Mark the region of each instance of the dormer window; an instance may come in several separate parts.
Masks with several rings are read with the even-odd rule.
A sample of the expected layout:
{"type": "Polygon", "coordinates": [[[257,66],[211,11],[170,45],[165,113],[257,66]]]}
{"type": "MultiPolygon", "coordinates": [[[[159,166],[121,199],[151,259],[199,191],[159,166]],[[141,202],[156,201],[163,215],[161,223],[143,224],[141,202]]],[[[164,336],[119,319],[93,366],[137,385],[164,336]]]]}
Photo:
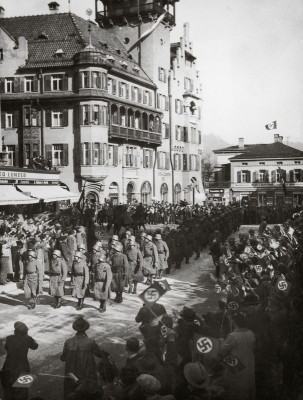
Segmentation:
{"type": "Polygon", "coordinates": [[[48,34],[44,31],[43,31],[38,35],[38,39],[48,39],[48,34]]]}
{"type": "Polygon", "coordinates": [[[128,66],[128,64],[124,61],[121,62],[122,67],[126,69],[128,66]]]}
{"type": "Polygon", "coordinates": [[[259,162],[259,165],[265,165],[265,162],[259,162]]]}
{"type": "Polygon", "coordinates": [[[98,41],[99,44],[103,47],[107,49],[108,47],[107,43],[106,42],[98,41]]]}
{"type": "Polygon", "coordinates": [[[58,58],[62,58],[62,57],[64,53],[63,49],[59,48],[61,49],[58,49],[55,53],[55,57],[58,58]]]}
{"type": "Polygon", "coordinates": [[[121,54],[121,50],[116,48],[116,50],[117,54],[121,54]]]}
{"type": "Polygon", "coordinates": [[[139,69],[140,70],[138,66],[136,64],[133,68],[133,70],[138,73],[139,73],[139,69]]]}
{"type": "Polygon", "coordinates": [[[112,55],[108,55],[107,54],[106,59],[112,63],[113,65],[115,61],[115,59],[112,55]]]}

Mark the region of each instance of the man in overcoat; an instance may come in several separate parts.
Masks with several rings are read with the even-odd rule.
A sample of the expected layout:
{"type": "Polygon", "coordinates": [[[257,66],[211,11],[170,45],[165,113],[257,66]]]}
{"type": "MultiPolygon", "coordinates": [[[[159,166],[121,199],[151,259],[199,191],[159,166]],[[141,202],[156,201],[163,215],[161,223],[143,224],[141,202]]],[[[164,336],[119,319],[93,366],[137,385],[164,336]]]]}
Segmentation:
{"type": "Polygon", "coordinates": [[[107,261],[106,253],[104,251],[100,251],[97,257],[97,262],[94,267],[94,292],[96,300],[100,300],[100,306],[99,311],[102,313],[106,311],[106,302],[110,295],[110,287],[112,279],[112,273],[111,268],[107,261]]]}
{"type": "Polygon", "coordinates": [[[50,287],[50,295],[55,297],[55,301],[54,308],[61,308],[61,301],[64,294],[64,283],[67,277],[68,270],[64,259],[61,254],[60,250],[54,250],[53,254],[49,269],[49,273],[50,279],[49,283],[50,287]]]}
{"type": "Polygon", "coordinates": [[[122,253],[123,249],[122,244],[117,241],[113,246],[114,253],[111,258],[112,268],[112,272],[113,276],[111,286],[111,290],[116,293],[116,298],[113,300],[121,304],[123,300],[122,295],[124,288],[125,279],[128,275],[129,267],[127,257],[122,253]]]}
{"type": "Polygon", "coordinates": [[[72,295],[78,299],[77,310],[81,310],[83,308],[83,304],[88,283],[89,283],[89,270],[84,256],[81,252],[77,251],[74,257],[74,261],[72,267],[72,279],[73,293],[72,295]]]}

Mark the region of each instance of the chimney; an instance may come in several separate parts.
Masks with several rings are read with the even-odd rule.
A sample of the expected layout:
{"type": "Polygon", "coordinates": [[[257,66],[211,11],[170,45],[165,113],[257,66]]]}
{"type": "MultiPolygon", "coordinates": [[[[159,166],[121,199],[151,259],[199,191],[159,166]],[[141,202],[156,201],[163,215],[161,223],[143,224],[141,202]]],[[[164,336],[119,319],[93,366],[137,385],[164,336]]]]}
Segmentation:
{"type": "Polygon", "coordinates": [[[184,26],[184,42],[186,48],[189,44],[189,23],[184,23],[183,28],[184,26]]]}
{"type": "Polygon", "coordinates": [[[238,145],[239,149],[244,149],[244,138],[239,138],[238,141],[238,145]]]}
{"type": "Polygon", "coordinates": [[[1,5],[0,8],[0,18],[5,18],[5,10],[1,5]]]}
{"type": "Polygon", "coordinates": [[[279,140],[279,134],[274,134],[274,141],[275,143],[279,141],[278,138],[279,140]]]}
{"type": "Polygon", "coordinates": [[[278,138],[278,142],[281,143],[283,143],[283,136],[279,136],[278,138]]]}
{"type": "Polygon", "coordinates": [[[60,5],[56,2],[55,1],[48,3],[49,9],[49,11],[52,13],[50,14],[54,14],[58,13],[60,5]]]}

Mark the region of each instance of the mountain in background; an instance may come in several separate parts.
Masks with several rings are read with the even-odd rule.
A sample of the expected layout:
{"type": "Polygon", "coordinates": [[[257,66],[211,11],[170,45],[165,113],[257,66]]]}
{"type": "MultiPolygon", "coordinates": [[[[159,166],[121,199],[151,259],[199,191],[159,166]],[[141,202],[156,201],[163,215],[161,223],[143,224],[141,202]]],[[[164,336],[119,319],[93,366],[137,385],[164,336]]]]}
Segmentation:
{"type": "Polygon", "coordinates": [[[303,151],[303,142],[295,142],[287,141],[283,141],[283,143],[289,146],[299,150],[302,151],[303,151]]]}
{"type": "Polygon", "coordinates": [[[211,154],[213,150],[224,148],[233,145],[227,142],[219,136],[218,136],[214,134],[210,134],[208,135],[203,136],[203,151],[204,155],[209,155],[211,154]]]}

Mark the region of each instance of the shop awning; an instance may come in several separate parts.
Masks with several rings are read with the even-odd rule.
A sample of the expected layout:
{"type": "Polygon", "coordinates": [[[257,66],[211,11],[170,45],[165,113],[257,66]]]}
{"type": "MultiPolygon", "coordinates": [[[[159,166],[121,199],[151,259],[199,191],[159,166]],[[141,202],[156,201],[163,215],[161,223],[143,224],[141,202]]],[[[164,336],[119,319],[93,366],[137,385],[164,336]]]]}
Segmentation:
{"type": "Polygon", "coordinates": [[[60,186],[52,185],[42,186],[44,185],[18,185],[18,188],[25,194],[44,200],[44,202],[50,202],[68,200],[72,202],[78,202],[80,195],[76,194],[65,189],[60,186]]]}
{"type": "Polygon", "coordinates": [[[0,185],[0,205],[11,205],[30,204],[37,203],[40,201],[39,200],[35,198],[31,198],[23,193],[18,191],[13,185],[0,185]]]}

